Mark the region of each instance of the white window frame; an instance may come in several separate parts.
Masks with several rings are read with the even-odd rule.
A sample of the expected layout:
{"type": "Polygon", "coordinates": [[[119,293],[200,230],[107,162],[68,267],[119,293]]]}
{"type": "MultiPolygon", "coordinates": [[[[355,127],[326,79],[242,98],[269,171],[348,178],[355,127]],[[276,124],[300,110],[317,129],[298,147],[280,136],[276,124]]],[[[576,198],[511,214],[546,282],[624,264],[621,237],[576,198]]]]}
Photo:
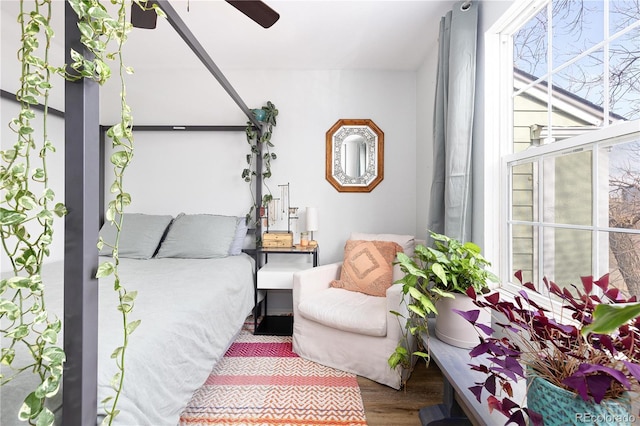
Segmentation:
{"type": "Polygon", "coordinates": [[[509,215],[509,190],[511,183],[508,171],[507,162],[571,149],[591,142],[639,134],[640,125],[638,120],[617,124],[548,145],[540,146],[516,155],[512,153],[513,104],[512,100],[513,88],[513,50],[510,37],[525,23],[547,6],[549,0],[527,0],[515,2],[484,35],[485,43],[485,97],[484,101],[485,111],[493,112],[485,114],[484,131],[484,219],[483,228],[485,257],[492,260],[492,270],[500,277],[502,288],[509,292],[520,291],[522,287],[513,283],[513,278],[510,274],[510,243],[507,223],[509,215]]]}

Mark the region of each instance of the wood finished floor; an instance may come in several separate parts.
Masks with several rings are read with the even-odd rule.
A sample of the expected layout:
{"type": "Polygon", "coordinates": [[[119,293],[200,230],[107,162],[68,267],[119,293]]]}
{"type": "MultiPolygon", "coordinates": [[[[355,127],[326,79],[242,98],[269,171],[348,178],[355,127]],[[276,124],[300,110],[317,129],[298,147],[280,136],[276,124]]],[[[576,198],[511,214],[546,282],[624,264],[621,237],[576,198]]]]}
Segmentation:
{"type": "Polygon", "coordinates": [[[421,426],[418,414],[419,409],[425,406],[442,403],[443,393],[442,374],[434,362],[428,367],[422,362],[418,362],[408,382],[405,390],[399,391],[358,376],[358,380],[364,405],[368,426],[421,426]]]}

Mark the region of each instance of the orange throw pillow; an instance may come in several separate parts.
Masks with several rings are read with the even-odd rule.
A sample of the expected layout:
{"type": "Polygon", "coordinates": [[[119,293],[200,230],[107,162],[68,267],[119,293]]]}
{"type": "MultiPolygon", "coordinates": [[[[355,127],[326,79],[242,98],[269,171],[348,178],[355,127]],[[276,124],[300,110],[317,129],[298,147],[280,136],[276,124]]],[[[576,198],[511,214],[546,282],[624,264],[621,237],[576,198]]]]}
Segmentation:
{"type": "Polygon", "coordinates": [[[393,283],[393,262],[397,253],[404,251],[400,245],[391,241],[380,241],[348,240],[345,246],[343,264],[339,280],[332,280],[330,286],[382,297],[386,296],[386,291],[393,283]]]}

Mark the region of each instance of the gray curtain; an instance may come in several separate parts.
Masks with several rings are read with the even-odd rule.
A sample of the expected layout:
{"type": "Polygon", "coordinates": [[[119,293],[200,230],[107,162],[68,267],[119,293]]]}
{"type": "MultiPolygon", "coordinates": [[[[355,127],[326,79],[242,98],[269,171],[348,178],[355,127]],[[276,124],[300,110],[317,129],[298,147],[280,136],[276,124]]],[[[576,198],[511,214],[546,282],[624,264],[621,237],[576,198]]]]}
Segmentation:
{"type": "Polygon", "coordinates": [[[434,170],[431,192],[428,224],[430,230],[464,241],[470,241],[471,237],[472,191],[471,166],[472,135],[475,89],[477,24],[478,6],[476,2],[459,2],[440,21],[439,51],[434,119],[434,170]]]}

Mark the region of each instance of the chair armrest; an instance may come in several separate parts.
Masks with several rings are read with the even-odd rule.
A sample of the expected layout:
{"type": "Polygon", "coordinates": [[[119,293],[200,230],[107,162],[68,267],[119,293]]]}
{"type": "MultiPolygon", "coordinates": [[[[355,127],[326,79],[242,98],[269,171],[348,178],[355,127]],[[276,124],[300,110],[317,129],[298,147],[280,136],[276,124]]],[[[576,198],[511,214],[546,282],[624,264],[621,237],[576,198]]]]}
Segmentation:
{"type": "MultiPolygon", "coordinates": [[[[404,297],[402,284],[393,284],[388,288],[386,292],[387,306],[388,311],[393,311],[398,312],[405,316],[408,315],[408,310],[405,303],[403,303],[403,297],[404,297]]],[[[409,297],[408,295],[405,297],[409,297]]]]}
{"type": "Polygon", "coordinates": [[[320,266],[293,273],[293,287],[292,294],[293,298],[294,314],[300,301],[301,300],[317,292],[329,287],[331,281],[340,277],[342,262],[339,262],[320,266]]]}

